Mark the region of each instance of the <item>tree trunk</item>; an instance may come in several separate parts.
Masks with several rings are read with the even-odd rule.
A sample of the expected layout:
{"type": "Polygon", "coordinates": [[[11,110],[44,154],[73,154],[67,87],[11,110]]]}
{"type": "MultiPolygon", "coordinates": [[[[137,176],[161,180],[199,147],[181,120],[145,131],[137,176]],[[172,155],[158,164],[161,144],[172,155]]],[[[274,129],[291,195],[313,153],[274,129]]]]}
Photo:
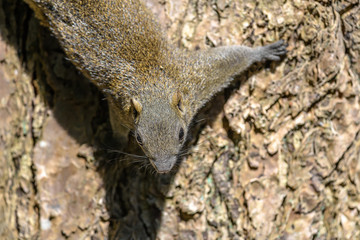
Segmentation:
{"type": "MultiPolygon", "coordinates": [[[[40,26],[32,11],[21,0],[0,0],[0,239],[299,239],[360,239],[360,5],[358,0],[323,1],[187,0],[147,0],[148,6],[153,10],[174,44],[192,50],[224,45],[238,44],[257,46],[283,39],[289,43],[287,56],[281,62],[258,65],[237,77],[233,85],[220,94],[199,113],[192,129],[193,138],[189,142],[189,151],[174,174],[156,175],[136,160],[112,153],[114,146],[108,121],[107,103],[101,93],[69,62],[55,39],[48,30],[40,26]]],[[[131,141],[129,150],[135,145],[131,141]]]]}

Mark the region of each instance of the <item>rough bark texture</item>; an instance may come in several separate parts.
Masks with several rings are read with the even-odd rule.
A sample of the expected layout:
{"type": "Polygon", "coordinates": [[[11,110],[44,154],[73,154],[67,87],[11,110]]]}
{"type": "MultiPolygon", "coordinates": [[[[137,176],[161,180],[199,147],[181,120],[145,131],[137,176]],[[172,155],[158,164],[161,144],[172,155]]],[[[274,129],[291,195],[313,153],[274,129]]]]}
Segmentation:
{"type": "Polygon", "coordinates": [[[222,45],[239,44],[254,46],[270,43],[280,38],[289,42],[289,52],[282,62],[254,68],[238,77],[233,86],[217,96],[199,115],[194,124],[189,154],[174,175],[155,175],[135,163],[123,160],[106,150],[113,148],[110,137],[106,102],[100,92],[69,63],[57,43],[47,30],[41,27],[29,8],[21,0],[0,0],[0,239],[239,239],[360,239],[360,13],[360,5],[358,0],[324,1],[210,0],[148,0],[148,5],[157,14],[170,39],[179,46],[193,50],[222,45]]]}

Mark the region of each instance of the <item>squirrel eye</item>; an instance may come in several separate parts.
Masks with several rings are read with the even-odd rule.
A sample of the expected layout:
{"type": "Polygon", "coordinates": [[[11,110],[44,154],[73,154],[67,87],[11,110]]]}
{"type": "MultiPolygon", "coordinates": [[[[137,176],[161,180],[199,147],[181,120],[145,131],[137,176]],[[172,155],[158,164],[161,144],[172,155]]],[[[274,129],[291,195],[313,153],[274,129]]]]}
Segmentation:
{"type": "Polygon", "coordinates": [[[180,128],[179,135],[179,141],[182,142],[184,137],[184,132],[183,128],[180,128]]]}
{"type": "Polygon", "coordinates": [[[136,139],[139,145],[143,145],[142,139],[141,138],[139,134],[136,134],[136,139]]]}

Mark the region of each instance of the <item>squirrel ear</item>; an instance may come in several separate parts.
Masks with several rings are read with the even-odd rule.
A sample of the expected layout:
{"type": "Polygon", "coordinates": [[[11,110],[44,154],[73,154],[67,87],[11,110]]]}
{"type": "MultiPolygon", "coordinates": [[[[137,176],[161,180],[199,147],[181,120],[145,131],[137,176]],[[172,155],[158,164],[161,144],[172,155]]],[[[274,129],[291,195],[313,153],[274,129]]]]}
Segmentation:
{"type": "Polygon", "coordinates": [[[180,112],[183,112],[183,108],[182,97],[179,91],[177,91],[172,97],[172,105],[176,107],[180,112]]]}
{"type": "Polygon", "coordinates": [[[132,98],[131,100],[132,110],[133,108],[134,119],[136,119],[139,114],[140,114],[142,110],[142,106],[141,103],[134,98],[132,98]]]}

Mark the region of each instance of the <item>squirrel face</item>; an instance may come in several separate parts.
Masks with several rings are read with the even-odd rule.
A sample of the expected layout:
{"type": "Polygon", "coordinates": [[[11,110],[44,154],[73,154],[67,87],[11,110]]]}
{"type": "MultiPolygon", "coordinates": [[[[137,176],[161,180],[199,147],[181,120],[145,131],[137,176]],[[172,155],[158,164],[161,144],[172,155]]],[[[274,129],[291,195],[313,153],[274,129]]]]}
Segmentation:
{"type": "Polygon", "coordinates": [[[131,100],[132,112],[135,124],[135,138],[152,165],[159,173],[165,173],[170,171],[177,161],[179,152],[181,151],[187,135],[187,126],[184,115],[182,102],[180,93],[176,92],[169,98],[152,98],[152,102],[148,100],[142,101],[134,98],[131,100]]]}

